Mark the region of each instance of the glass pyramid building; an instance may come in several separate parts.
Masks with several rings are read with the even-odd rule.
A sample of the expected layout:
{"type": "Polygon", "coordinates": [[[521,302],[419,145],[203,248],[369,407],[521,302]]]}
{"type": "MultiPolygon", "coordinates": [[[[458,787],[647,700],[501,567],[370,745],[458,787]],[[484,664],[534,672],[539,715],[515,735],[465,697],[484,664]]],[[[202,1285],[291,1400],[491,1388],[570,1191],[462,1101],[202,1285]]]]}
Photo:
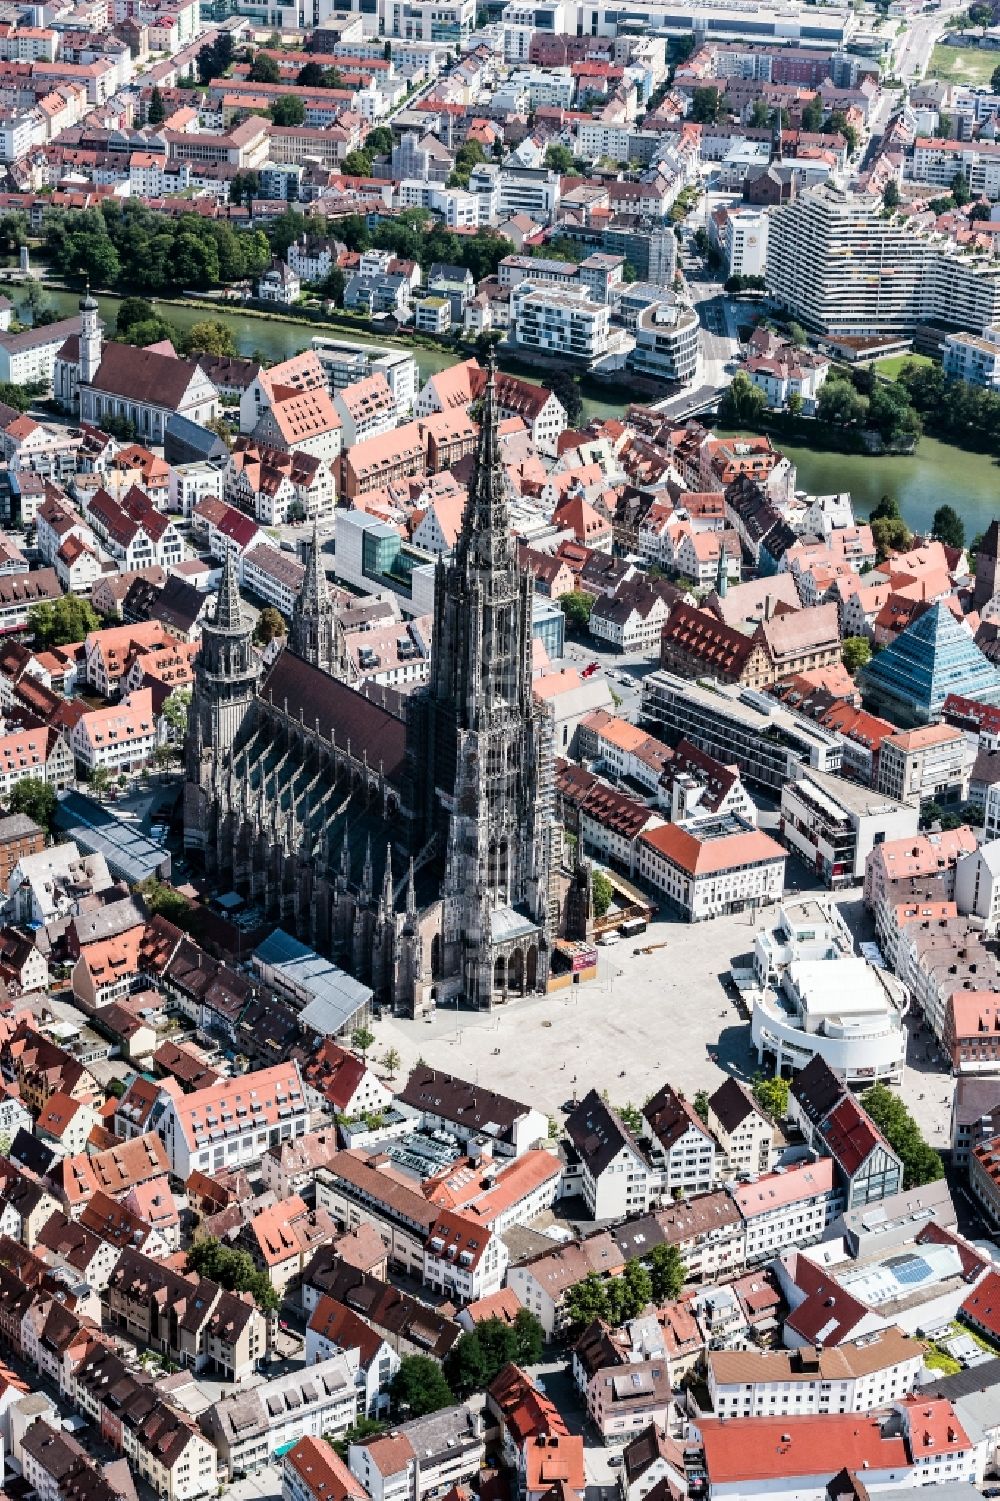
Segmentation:
{"type": "Polygon", "coordinates": [[[905,728],[938,720],[946,696],[951,692],[989,703],[1000,703],[1000,674],[979,651],[967,629],[957,621],[948,606],[939,600],[928,609],[863,669],[858,679],[866,707],[905,728]]]}

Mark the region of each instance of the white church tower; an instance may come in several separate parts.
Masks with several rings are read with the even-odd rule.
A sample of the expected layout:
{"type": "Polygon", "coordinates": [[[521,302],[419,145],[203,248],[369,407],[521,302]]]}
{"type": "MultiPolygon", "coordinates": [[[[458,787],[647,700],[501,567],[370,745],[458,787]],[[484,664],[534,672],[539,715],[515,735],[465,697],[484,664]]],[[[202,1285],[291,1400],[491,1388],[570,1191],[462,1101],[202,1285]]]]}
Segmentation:
{"type": "Polygon", "coordinates": [[[101,362],[102,354],[102,330],[100,321],[98,304],[89,289],[80,301],[81,325],[79,340],[79,385],[90,384],[94,377],[101,362]]]}

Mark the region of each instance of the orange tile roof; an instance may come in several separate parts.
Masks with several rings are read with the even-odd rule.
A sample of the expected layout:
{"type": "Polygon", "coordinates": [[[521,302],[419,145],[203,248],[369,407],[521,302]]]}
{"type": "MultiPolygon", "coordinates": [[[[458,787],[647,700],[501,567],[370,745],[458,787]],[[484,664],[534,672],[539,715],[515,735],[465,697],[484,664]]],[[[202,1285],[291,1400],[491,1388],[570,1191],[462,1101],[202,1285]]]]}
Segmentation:
{"type": "Polygon", "coordinates": [[[641,834],[641,840],[690,875],[704,876],[754,863],[784,860],[786,852],[775,840],[761,830],[749,830],[702,841],[679,825],[667,824],[641,834]]]}

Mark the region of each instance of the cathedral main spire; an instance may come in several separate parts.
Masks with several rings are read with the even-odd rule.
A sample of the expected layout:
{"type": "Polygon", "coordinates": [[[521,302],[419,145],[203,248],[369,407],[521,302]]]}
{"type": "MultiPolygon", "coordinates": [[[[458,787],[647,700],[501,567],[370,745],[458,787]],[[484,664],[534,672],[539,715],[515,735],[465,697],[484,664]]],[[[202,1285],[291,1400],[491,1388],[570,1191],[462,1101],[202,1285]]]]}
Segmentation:
{"type": "Polygon", "coordinates": [[[495,356],[491,348],[488,360],[473,479],[455,552],[456,565],[466,571],[470,566],[485,569],[509,565],[513,560],[506,478],[499,447],[499,413],[496,394],[496,369],[495,356]]]}

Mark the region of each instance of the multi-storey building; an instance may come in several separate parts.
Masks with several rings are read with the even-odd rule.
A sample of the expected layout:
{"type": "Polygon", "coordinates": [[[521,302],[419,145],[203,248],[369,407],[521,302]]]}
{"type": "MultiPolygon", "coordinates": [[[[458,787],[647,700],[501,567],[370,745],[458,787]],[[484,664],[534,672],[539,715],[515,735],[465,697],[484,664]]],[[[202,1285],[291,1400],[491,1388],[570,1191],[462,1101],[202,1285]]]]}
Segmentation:
{"type": "Polygon", "coordinates": [[[607,353],[609,346],[609,309],[605,304],[592,302],[586,290],[554,289],[544,286],[534,288],[528,280],[513,289],[511,325],[514,340],[518,346],[544,354],[561,356],[589,365],[607,353]]]}
{"type": "Polygon", "coordinates": [[[853,885],[863,877],[868,857],[874,847],[887,839],[901,839],[909,833],[917,835],[918,808],[884,793],[875,792],[844,777],[808,769],[781,787],[781,838],[832,889],[853,885]]]}
{"type": "Polygon", "coordinates": [[[941,804],[960,803],[967,799],[969,784],[970,758],[968,743],[962,730],[946,724],[934,724],[888,736],[881,740],[878,773],[878,790],[893,798],[918,808],[930,802],[941,804]]]}
{"type": "Polygon", "coordinates": [[[733,1196],[746,1225],[746,1258],[748,1265],[767,1261],[789,1246],[805,1246],[821,1240],[826,1228],[843,1208],[843,1198],[835,1183],[833,1162],[829,1158],[788,1168],[780,1174],[773,1173],[735,1187],[733,1196]]]}
{"type": "Polygon", "coordinates": [[[1000,266],[980,256],[961,258],[948,242],[896,217],[883,215],[879,199],[859,196],[828,182],[775,209],[770,218],[766,277],[768,292],[805,326],[824,335],[869,338],[879,335],[911,333],[922,321],[944,322],[977,333],[1000,319],[1000,266]]]}
{"type": "Polygon", "coordinates": [[[179,1098],[163,1090],[148,1123],[165,1144],[173,1175],[185,1182],[194,1168],[213,1173],[257,1163],[269,1147],[307,1133],[309,1115],[297,1062],[291,1061],[231,1079],[179,1098]]]}
{"type": "Polygon", "coordinates": [[[804,766],[827,772],[839,772],[842,756],[841,739],[810,720],[791,711],[765,695],[732,685],[685,679],[663,670],[648,674],[642,681],[642,718],[648,723],[661,725],[669,738],[683,736],[725,765],[736,764],[747,781],[777,792],[804,766]]]}
{"type": "Polygon", "coordinates": [[[868,1413],[913,1392],[924,1360],[922,1342],[893,1327],[857,1342],[842,1344],[831,1350],[806,1346],[793,1350],[759,1351],[708,1351],[708,1386],[716,1416],[723,1418],[838,1412],[868,1413]]]}

